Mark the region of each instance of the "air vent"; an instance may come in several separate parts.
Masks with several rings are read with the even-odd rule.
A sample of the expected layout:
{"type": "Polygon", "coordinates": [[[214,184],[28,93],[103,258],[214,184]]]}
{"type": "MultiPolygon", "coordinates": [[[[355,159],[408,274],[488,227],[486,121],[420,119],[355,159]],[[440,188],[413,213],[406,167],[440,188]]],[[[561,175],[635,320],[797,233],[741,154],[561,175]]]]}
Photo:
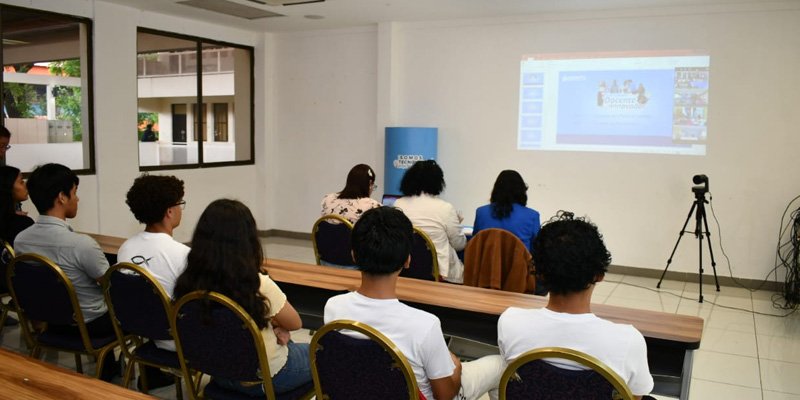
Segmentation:
{"type": "Polygon", "coordinates": [[[265,10],[240,4],[225,0],[187,0],[176,2],[179,4],[203,9],[250,20],[263,18],[284,16],[283,15],[265,10]]]}

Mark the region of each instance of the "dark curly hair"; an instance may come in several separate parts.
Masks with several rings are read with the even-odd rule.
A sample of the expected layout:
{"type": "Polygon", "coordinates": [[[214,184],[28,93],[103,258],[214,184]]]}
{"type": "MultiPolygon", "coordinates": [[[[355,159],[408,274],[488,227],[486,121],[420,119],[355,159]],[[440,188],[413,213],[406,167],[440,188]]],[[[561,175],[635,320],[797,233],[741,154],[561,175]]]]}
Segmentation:
{"type": "Polygon", "coordinates": [[[442,170],[435,160],[424,160],[415,162],[405,173],[401,181],[400,189],[404,196],[417,196],[423,193],[431,195],[439,195],[445,188],[445,183],[442,170]]]}
{"type": "Polygon", "coordinates": [[[605,273],[611,261],[611,256],[604,245],[602,236],[595,225],[582,218],[573,219],[571,213],[563,213],[550,221],[543,226],[534,240],[532,254],[536,272],[536,278],[546,285],[552,294],[567,294],[581,291],[586,289],[605,273]]]}
{"type": "Polygon", "coordinates": [[[13,198],[14,185],[20,173],[20,170],[11,166],[0,166],[0,227],[5,233],[5,229],[9,226],[11,220],[16,212],[16,203],[13,198]]]}
{"type": "Polygon", "coordinates": [[[362,272],[373,275],[386,275],[400,270],[408,259],[413,241],[413,228],[410,221],[401,210],[391,207],[377,207],[369,210],[363,214],[354,226],[351,237],[351,242],[355,263],[362,272]]]}
{"type": "Polygon", "coordinates": [[[187,268],[177,279],[173,295],[175,299],[196,290],[211,291],[220,293],[230,298],[242,307],[253,319],[260,329],[266,328],[268,322],[269,306],[266,299],[260,292],[260,268],[264,255],[258,236],[256,223],[252,214],[248,207],[237,200],[219,199],[209,204],[200,217],[195,229],[191,242],[192,246],[187,258],[187,268]]]}
{"type": "Polygon", "coordinates": [[[513,209],[513,204],[527,205],[527,191],[528,187],[519,173],[513,170],[504,170],[498,175],[493,188],[490,201],[493,216],[498,219],[503,219],[509,216],[513,209]]]}
{"type": "Polygon", "coordinates": [[[184,182],[174,176],[150,175],[144,174],[134,180],[133,184],[127,193],[126,198],[126,202],[136,219],[140,222],[146,224],[152,224],[161,221],[169,208],[178,204],[184,196],[184,182]]]}

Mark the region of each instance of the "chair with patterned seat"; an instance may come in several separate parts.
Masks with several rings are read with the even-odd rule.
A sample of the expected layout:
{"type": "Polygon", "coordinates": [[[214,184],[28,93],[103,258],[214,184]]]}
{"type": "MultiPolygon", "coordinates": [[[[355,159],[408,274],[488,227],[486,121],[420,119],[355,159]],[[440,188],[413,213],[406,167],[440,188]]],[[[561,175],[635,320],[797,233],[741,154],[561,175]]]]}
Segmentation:
{"type": "Polygon", "coordinates": [[[176,397],[182,400],[181,368],[177,353],[157,347],[155,341],[169,341],[173,340],[169,317],[172,311],[171,300],[157,280],[143,267],[130,263],[118,263],[110,268],[102,279],[103,291],[115,331],[119,340],[133,334],[134,347],[123,346],[122,351],[128,360],[123,377],[123,386],[127,388],[133,375],[133,369],[138,363],[142,380],[141,390],[145,393],[149,392],[144,365],[168,371],[175,376],[176,397]]]}
{"type": "Polygon", "coordinates": [[[634,400],[633,395],[623,379],[616,373],[596,358],[582,352],[570,349],[553,347],[531,350],[521,355],[508,365],[500,380],[499,400],[545,400],[568,399],[605,400],[613,399],[634,400]],[[572,369],[562,368],[543,359],[557,359],[573,361],[588,369],[572,369]]]}
{"type": "Polygon", "coordinates": [[[312,239],[315,255],[317,265],[341,266],[347,267],[355,265],[351,254],[351,249],[350,236],[354,225],[350,221],[339,215],[330,214],[320,217],[314,224],[312,230],[312,239]]]}
{"type": "Polygon", "coordinates": [[[408,361],[390,339],[368,325],[350,320],[337,320],[326,324],[316,332],[311,342],[311,364],[316,398],[334,400],[363,399],[401,400],[411,400],[424,399],[418,388],[414,373],[408,361]],[[346,335],[341,331],[354,331],[365,337],[359,338],[346,335]]]}
{"type": "Polygon", "coordinates": [[[104,362],[109,353],[113,358],[113,349],[121,343],[115,335],[105,336],[90,336],[73,285],[64,272],[49,259],[40,255],[28,253],[14,257],[8,267],[7,282],[13,299],[16,305],[21,327],[26,340],[32,345],[30,356],[39,359],[42,349],[51,349],[75,354],[76,369],[79,373],[83,373],[80,355],[84,354],[96,358],[96,377],[101,377],[104,362]],[[45,329],[41,332],[36,332],[31,329],[30,321],[63,326],[75,326],[79,332],[75,334],[63,333],[45,329]]]}
{"type": "Polygon", "coordinates": [[[438,264],[438,259],[435,246],[425,232],[418,228],[414,227],[413,241],[411,251],[411,261],[409,267],[401,270],[400,276],[417,279],[433,281],[439,281],[440,279],[438,264]]]}
{"type": "Polygon", "coordinates": [[[203,291],[194,291],[180,298],[174,306],[171,321],[175,334],[176,345],[184,377],[194,399],[250,400],[263,397],[253,397],[243,393],[226,388],[216,382],[214,378],[222,378],[233,381],[246,382],[263,386],[266,399],[273,400],[285,400],[308,399],[313,397],[313,385],[309,383],[287,393],[275,394],[273,388],[266,349],[261,333],[256,324],[243,308],[227,297],[219,293],[203,291]],[[211,381],[200,391],[201,374],[212,376],[211,381]]]}

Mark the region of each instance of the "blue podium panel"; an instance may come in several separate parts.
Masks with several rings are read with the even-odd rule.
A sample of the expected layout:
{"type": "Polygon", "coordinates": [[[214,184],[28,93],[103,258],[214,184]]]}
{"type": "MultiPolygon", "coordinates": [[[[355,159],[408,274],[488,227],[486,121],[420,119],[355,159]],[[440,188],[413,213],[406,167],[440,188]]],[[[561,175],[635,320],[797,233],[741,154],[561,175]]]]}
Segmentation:
{"type": "Polygon", "coordinates": [[[408,127],[386,127],[385,132],[385,174],[384,178],[385,194],[392,195],[400,195],[400,184],[405,171],[417,161],[423,160],[436,159],[437,155],[438,128],[408,127]]]}

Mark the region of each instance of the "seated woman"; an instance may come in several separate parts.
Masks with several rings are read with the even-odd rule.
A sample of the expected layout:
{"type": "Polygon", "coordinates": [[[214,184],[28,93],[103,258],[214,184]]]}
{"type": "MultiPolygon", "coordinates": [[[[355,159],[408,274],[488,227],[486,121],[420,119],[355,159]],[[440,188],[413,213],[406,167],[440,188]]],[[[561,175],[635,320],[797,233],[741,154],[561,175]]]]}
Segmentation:
{"type": "Polygon", "coordinates": [[[527,201],[527,186],[518,172],[511,170],[504,170],[498,175],[491,194],[490,203],[477,209],[474,224],[473,235],[477,235],[479,231],[491,228],[503,229],[511,232],[521,240],[530,252],[532,243],[540,228],[540,215],[538,211],[526,207],[527,201]]]}
{"type": "Polygon", "coordinates": [[[463,283],[463,265],[456,252],[463,250],[466,244],[466,238],[461,225],[462,218],[451,204],[438,198],[445,186],[442,168],[433,160],[417,161],[407,170],[402,179],[400,189],[404,196],[396,201],[394,206],[402,210],[415,227],[419,228],[427,234],[436,248],[439,272],[443,280],[454,283],[463,283]]]}
{"type": "MultiPolygon", "coordinates": [[[[13,246],[17,234],[34,224],[34,221],[23,212],[18,210],[18,204],[28,199],[28,191],[19,169],[9,166],[0,166],[0,238],[6,242],[13,246]]],[[[2,283],[5,284],[4,278],[2,283]]]]}
{"type": "Polygon", "coordinates": [[[360,217],[366,211],[373,208],[380,207],[381,203],[369,197],[377,186],[374,184],[375,180],[375,174],[371,167],[365,164],[358,164],[352,168],[348,174],[345,187],[339,192],[325,195],[321,204],[321,216],[333,214],[342,216],[354,224],[360,217]]]}
{"type": "MultiPolygon", "coordinates": [[[[302,328],[300,316],[287,300],[286,296],[269,276],[260,272],[264,255],[257,233],[256,223],[248,207],[236,200],[221,199],[213,202],[202,213],[195,229],[185,271],[179,276],[174,289],[175,299],[196,290],[214,291],[229,297],[247,311],[261,330],[267,353],[275,394],[288,392],[312,380],[309,362],[309,347],[307,343],[299,344],[291,341],[289,331],[302,328]]],[[[215,379],[221,386],[255,396],[264,396],[263,385],[249,385],[229,380],[215,379]]]]}

